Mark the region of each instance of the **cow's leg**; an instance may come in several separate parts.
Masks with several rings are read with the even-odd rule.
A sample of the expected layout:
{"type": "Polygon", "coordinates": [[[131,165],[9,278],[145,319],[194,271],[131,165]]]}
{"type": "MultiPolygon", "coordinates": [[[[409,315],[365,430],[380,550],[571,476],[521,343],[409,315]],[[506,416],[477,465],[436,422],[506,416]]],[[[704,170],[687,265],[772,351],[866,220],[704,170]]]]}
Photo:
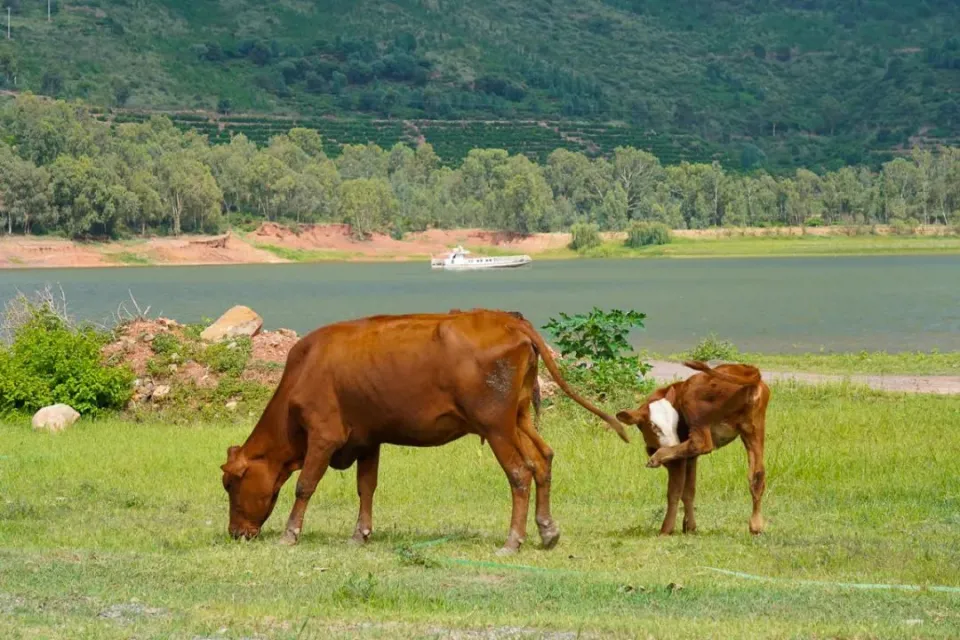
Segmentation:
{"type": "Polygon", "coordinates": [[[533,474],[536,485],[536,521],[544,549],[552,549],[557,543],[560,536],[560,530],[558,525],[551,515],[550,502],[553,451],[535,430],[529,408],[525,411],[521,410],[518,420],[521,446],[524,450],[524,457],[534,460],[533,474]]]}
{"type": "Polygon", "coordinates": [[[686,460],[680,459],[665,464],[668,474],[667,499],[667,508],[664,520],[661,527],[660,535],[670,535],[674,532],[679,501],[684,490],[684,486],[686,475],[686,460]]]}
{"type": "Polygon", "coordinates": [[[498,461],[506,474],[512,493],[512,515],[508,538],[498,554],[503,555],[514,553],[519,549],[526,537],[526,522],[529,511],[529,497],[532,473],[525,463],[520,453],[514,445],[512,439],[501,433],[491,433],[488,438],[491,447],[498,461]]]}
{"type": "Polygon", "coordinates": [[[357,459],[357,487],[360,504],[360,509],[356,527],[352,540],[357,543],[365,543],[372,532],[372,518],[373,498],[377,483],[380,448],[379,444],[371,453],[357,459]]]}
{"type": "Polygon", "coordinates": [[[655,468],[673,460],[685,459],[708,454],[715,448],[712,439],[711,430],[707,427],[698,427],[690,426],[690,438],[678,445],[660,448],[649,458],[646,467],[655,468]]]}
{"type": "Polygon", "coordinates": [[[764,443],[764,430],[762,422],[759,427],[750,435],[742,434],[741,437],[747,450],[748,462],[749,485],[753,503],[753,509],[749,524],[749,529],[752,534],[761,534],[765,525],[761,510],[762,497],[765,490],[764,443]]]}
{"type": "Polygon", "coordinates": [[[682,496],[682,500],[684,508],[683,529],[683,533],[692,533],[696,531],[695,508],[694,504],[695,502],[697,471],[697,456],[686,460],[686,474],[682,496]]]}
{"type": "Polygon", "coordinates": [[[310,499],[328,467],[331,458],[339,445],[331,441],[319,438],[312,434],[308,436],[307,448],[304,463],[296,484],[295,501],[284,532],[280,542],[287,545],[293,545],[297,543],[302,529],[304,514],[310,499]]]}

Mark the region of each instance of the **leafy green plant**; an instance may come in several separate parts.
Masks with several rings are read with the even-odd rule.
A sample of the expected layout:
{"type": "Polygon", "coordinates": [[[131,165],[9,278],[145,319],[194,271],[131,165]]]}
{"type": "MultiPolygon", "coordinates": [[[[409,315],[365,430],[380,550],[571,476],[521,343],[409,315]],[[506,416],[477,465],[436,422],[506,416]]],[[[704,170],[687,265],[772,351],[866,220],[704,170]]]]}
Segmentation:
{"type": "Polygon", "coordinates": [[[553,336],[562,354],[562,366],[565,374],[571,381],[595,393],[603,395],[620,390],[635,390],[644,386],[643,376],[650,370],[650,366],[633,354],[627,338],[632,328],[642,328],[646,315],[632,310],[624,311],[616,309],[607,312],[595,307],[587,314],[569,315],[561,312],[558,318],[551,318],[542,328],[553,336]]]}
{"type": "Polygon", "coordinates": [[[627,246],[634,248],[638,248],[646,246],[661,245],[670,243],[672,239],[670,228],[665,224],[658,222],[639,221],[631,224],[628,230],[628,235],[626,241],[627,246]]]}
{"type": "Polygon", "coordinates": [[[616,360],[632,350],[627,340],[630,330],[634,328],[643,328],[646,315],[636,311],[624,311],[616,309],[607,312],[595,307],[587,314],[569,315],[561,312],[558,318],[551,318],[542,328],[553,336],[562,354],[580,358],[588,358],[592,360],[616,360]]]}
{"type": "Polygon", "coordinates": [[[738,358],[740,353],[738,348],[731,342],[720,339],[713,332],[699,341],[695,347],[685,354],[685,358],[702,361],[719,360],[734,360],[738,358]]]}
{"type": "Polygon", "coordinates": [[[242,374],[252,354],[252,340],[247,337],[241,337],[230,341],[224,341],[208,346],[197,358],[198,362],[208,365],[214,372],[232,376],[238,376],[242,374]]]}
{"type": "Polygon", "coordinates": [[[573,250],[580,252],[596,247],[600,246],[602,242],[599,232],[599,228],[597,224],[577,223],[571,227],[572,238],[569,247],[573,250]]]}
{"type": "Polygon", "coordinates": [[[172,333],[158,333],[155,337],[151,344],[152,349],[156,355],[169,356],[173,354],[182,352],[183,347],[177,337],[172,333]]]}
{"type": "Polygon", "coordinates": [[[100,351],[109,337],[91,328],[73,328],[47,306],[38,306],[33,308],[33,318],[16,330],[12,344],[8,347],[0,347],[0,413],[31,412],[53,403],[66,403],[82,414],[95,415],[103,411],[123,408],[132,394],[133,373],[125,366],[112,366],[102,363],[100,351]]]}

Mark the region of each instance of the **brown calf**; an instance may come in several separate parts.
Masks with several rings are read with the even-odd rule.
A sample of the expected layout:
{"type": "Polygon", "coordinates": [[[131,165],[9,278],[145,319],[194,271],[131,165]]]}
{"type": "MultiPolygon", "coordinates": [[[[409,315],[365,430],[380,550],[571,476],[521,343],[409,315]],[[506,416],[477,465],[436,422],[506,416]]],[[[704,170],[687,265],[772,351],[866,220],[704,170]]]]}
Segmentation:
{"type": "Polygon", "coordinates": [[[702,362],[684,362],[687,367],[700,371],[686,380],[658,389],[638,409],[619,412],[617,417],[621,422],[638,425],[645,442],[649,459],[647,467],[665,466],[668,470],[667,511],[660,532],[662,536],[672,534],[675,527],[678,501],[682,499],[684,507],[683,532],[693,532],[696,528],[694,509],[697,458],[740,438],[747,451],[749,470],[749,484],[753,502],[753,510],[749,525],[750,533],[759,534],[765,528],[761,510],[761,502],[765,487],[764,452],[765,420],[770,391],[756,368],[748,365],[723,365],[713,368],[702,362]]]}

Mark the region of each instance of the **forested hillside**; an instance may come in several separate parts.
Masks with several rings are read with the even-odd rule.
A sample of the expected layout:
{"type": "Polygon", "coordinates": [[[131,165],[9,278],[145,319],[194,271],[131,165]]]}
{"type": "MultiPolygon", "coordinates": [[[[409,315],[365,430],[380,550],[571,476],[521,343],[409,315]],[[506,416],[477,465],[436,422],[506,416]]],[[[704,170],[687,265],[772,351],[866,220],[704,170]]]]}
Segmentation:
{"type": "Polygon", "coordinates": [[[413,148],[401,142],[386,150],[375,144],[342,146],[334,159],[327,155],[323,138],[315,129],[297,128],[277,133],[260,147],[240,133],[225,144],[211,145],[206,135],[178,130],[166,117],[156,116],[143,123],[106,123],[76,105],[24,94],[0,108],[0,217],[7,233],[58,233],[77,238],[117,238],[150,233],[173,234],[221,231],[226,225],[273,220],[294,222],[346,222],[358,238],[385,231],[399,239],[406,232],[435,228],[481,227],[525,234],[569,229],[575,223],[592,223],[605,230],[623,230],[634,222],[659,221],[674,228],[891,223],[907,232],[920,223],[960,223],[960,148],[946,147],[932,151],[915,148],[908,157],[893,159],[876,172],[864,167],[848,167],[821,175],[800,168],[791,176],[776,177],[762,170],[746,174],[727,171],[720,163],[688,163],[666,166],[650,153],[630,147],[618,147],[608,160],[558,148],[541,165],[522,155],[499,149],[471,149],[458,168],[444,167],[429,142],[413,148]]]}
{"type": "MultiPolygon", "coordinates": [[[[304,119],[338,115],[343,129],[371,127],[366,117],[398,121],[387,135],[396,139],[424,137],[440,150],[444,162],[459,162],[467,148],[497,146],[544,157],[543,137],[590,155],[610,155],[618,144],[648,148],[668,162],[720,160],[733,171],[760,167],[783,172],[801,166],[820,172],[852,164],[878,165],[912,143],[954,142],[960,128],[960,6],[949,0],[400,0],[277,1],[110,0],[54,1],[49,23],[45,0],[6,0],[12,9],[12,40],[0,42],[0,82],[4,87],[131,109],[199,109],[284,114],[304,119]],[[460,121],[499,121],[498,125],[461,125],[460,121]]],[[[364,141],[347,130],[344,141],[364,141]]]]}

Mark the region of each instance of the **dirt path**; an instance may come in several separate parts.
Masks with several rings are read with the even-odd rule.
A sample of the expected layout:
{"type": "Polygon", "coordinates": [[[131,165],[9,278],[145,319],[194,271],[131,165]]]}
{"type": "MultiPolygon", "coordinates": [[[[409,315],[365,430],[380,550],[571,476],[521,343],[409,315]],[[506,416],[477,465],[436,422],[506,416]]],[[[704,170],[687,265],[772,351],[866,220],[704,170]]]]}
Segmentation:
{"type": "MultiPolygon", "coordinates": [[[[762,371],[763,378],[767,381],[778,381],[793,380],[810,384],[842,382],[846,380],[856,384],[861,384],[877,390],[897,392],[936,394],[946,395],[960,394],[960,376],[917,376],[895,375],[835,375],[793,372],[762,371]]],[[[679,378],[686,378],[696,372],[678,363],[663,361],[651,361],[653,368],[650,375],[659,382],[670,382],[679,378]]]]}

